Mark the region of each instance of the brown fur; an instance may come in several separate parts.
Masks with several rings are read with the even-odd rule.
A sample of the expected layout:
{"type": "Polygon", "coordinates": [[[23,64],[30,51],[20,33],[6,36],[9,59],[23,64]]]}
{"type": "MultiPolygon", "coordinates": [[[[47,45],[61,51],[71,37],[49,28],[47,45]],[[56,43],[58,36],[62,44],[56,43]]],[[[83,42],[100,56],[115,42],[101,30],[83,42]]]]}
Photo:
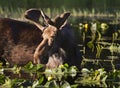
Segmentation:
{"type": "Polygon", "coordinates": [[[0,18],[0,57],[3,59],[7,58],[6,59],[9,63],[13,65],[16,64],[21,64],[19,65],[27,63],[29,61],[33,61],[33,55],[34,51],[37,46],[41,41],[42,39],[41,34],[42,32],[34,25],[27,22],[24,22],[20,21],[7,18],[0,18]]]}
{"type": "Polygon", "coordinates": [[[46,54],[47,54],[47,53],[51,47],[53,43],[55,36],[56,38],[57,32],[57,28],[53,26],[49,25],[44,31],[42,35],[43,39],[42,41],[37,47],[34,54],[34,63],[39,63],[37,64],[41,63],[40,60],[42,60],[41,57],[46,54]]]}

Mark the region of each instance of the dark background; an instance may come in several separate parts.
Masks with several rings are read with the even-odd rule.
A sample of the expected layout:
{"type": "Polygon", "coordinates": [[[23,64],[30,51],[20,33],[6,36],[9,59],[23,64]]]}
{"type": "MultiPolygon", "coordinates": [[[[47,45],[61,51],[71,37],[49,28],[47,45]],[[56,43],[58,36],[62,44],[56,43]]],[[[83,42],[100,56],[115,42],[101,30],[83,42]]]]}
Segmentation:
{"type": "Polygon", "coordinates": [[[59,8],[59,9],[64,7],[65,8],[69,9],[73,8],[78,9],[86,9],[91,10],[93,8],[97,9],[95,10],[106,11],[112,11],[116,10],[115,11],[120,9],[120,0],[0,0],[0,6],[4,8],[5,6],[5,8],[8,7],[9,9],[12,8],[27,8],[25,9],[34,8],[42,8],[40,7],[45,8],[59,8]]]}

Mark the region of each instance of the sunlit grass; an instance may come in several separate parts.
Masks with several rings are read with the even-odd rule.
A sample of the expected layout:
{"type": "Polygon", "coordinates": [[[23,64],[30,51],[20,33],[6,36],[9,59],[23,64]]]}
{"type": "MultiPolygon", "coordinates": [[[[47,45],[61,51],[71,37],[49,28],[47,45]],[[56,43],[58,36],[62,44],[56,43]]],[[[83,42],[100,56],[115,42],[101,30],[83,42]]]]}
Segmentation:
{"type": "MultiPolygon", "coordinates": [[[[54,9],[49,8],[45,8],[43,9],[47,15],[51,17],[55,17],[55,16],[64,12],[70,12],[71,14],[71,16],[76,17],[95,17],[95,16],[99,18],[102,17],[115,17],[119,18],[120,16],[120,12],[118,11],[114,13],[104,12],[98,10],[97,12],[94,8],[92,10],[84,9],[84,10],[79,8],[77,9],[73,8],[69,9],[62,7],[64,8],[57,9],[59,8],[52,8],[54,9]]],[[[0,17],[7,17],[19,19],[23,19],[23,16],[24,12],[28,9],[20,8],[11,8],[13,7],[9,8],[5,7],[4,8],[0,6],[0,17]]],[[[38,8],[36,9],[40,9],[42,8],[38,8]]]]}

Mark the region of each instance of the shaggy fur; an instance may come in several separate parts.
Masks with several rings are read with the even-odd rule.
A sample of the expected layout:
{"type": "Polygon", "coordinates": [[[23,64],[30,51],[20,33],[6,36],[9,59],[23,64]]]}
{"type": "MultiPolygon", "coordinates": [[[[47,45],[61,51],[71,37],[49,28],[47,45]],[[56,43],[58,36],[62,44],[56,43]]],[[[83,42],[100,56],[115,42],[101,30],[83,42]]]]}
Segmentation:
{"type": "Polygon", "coordinates": [[[1,61],[3,61],[5,66],[5,58],[10,64],[14,65],[12,64],[17,64],[19,65],[27,63],[29,61],[33,61],[33,54],[35,50],[35,49],[39,43],[40,43],[42,39],[41,34],[42,32],[34,25],[27,22],[24,22],[20,21],[7,18],[0,18],[0,53],[1,61]]]}

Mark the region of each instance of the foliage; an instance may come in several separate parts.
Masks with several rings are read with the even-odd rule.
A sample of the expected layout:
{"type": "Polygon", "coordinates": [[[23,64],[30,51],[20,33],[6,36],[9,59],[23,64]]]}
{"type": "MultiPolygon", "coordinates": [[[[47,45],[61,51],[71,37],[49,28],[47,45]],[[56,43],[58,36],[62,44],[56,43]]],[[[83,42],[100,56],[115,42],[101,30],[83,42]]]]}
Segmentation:
{"type": "Polygon", "coordinates": [[[45,70],[43,65],[34,65],[30,62],[23,67],[14,66],[13,68],[9,68],[9,69],[3,68],[4,69],[10,71],[10,69],[12,69],[12,75],[13,75],[17,74],[22,75],[21,71],[27,72],[29,74],[33,73],[32,74],[27,76],[36,77],[33,79],[26,79],[21,77],[15,78],[10,78],[11,74],[8,76],[3,75],[5,74],[0,74],[0,88],[17,88],[15,87],[24,88],[28,87],[31,88],[39,88],[43,87],[50,88],[76,88],[82,86],[93,86],[104,87],[108,87],[107,83],[111,83],[114,84],[114,82],[118,82],[119,84],[120,78],[120,72],[119,70],[115,70],[110,72],[107,72],[102,68],[96,70],[84,68],[81,70],[79,70],[75,67],[77,66],[68,66],[67,64],[61,65],[57,68],[51,69],[46,68],[45,70]],[[21,68],[19,73],[15,73],[13,70],[21,68]],[[44,72],[43,70],[44,68],[44,72]]]}
{"type": "Polygon", "coordinates": [[[106,72],[106,70],[105,72],[103,68],[96,70],[91,70],[93,69],[89,70],[85,68],[83,68],[81,72],[82,72],[81,76],[83,77],[77,79],[77,82],[82,84],[83,85],[90,85],[88,86],[93,85],[97,85],[101,86],[101,82],[105,82],[108,76],[106,72]]]}
{"type": "MultiPolygon", "coordinates": [[[[27,76],[36,76],[35,79],[31,80],[22,78],[23,77],[17,78],[10,79],[12,78],[8,77],[12,75],[6,76],[5,76],[1,74],[0,77],[0,82],[1,86],[0,86],[1,88],[5,87],[6,88],[21,87],[19,88],[24,87],[30,87],[34,88],[39,87],[45,86],[43,87],[54,88],[52,87],[59,88],[57,87],[61,88],[59,87],[67,88],[71,88],[71,84],[67,81],[68,77],[74,78],[75,77],[76,77],[78,70],[75,66],[73,66],[69,67],[67,64],[59,66],[58,68],[50,69],[45,69],[43,65],[40,64],[34,65],[30,62],[23,67],[19,67],[15,65],[13,68],[4,68],[5,70],[12,71],[12,74],[15,75],[15,74],[22,75],[21,71],[22,72],[24,71],[26,73],[31,74],[27,76]]],[[[24,76],[24,73],[23,74],[24,76]]]]}
{"type": "MultiPolygon", "coordinates": [[[[120,44],[117,42],[115,41],[119,41],[119,36],[118,36],[120,33],[119,34],[119,29],[115,29],[115,27],[116,26],[112,25],[109,23],[105,23],[99,22],[95,20],[95,21],[92,22],[92,21],[89,23],[81,23],[79,24],[79,28],[83,33],[84,41],[89,49],[91,49],[91,52],[96,52],[95,55],[96,53],[96,58],[100,58],[101,52],[104,50],[102,49],[107,49],[112,53],[119,53],[119,48],[120,44]],[[109,28],[109,27],[113,26],[112,27],[114,26],[114,28],[110,29],[109,28]],[[114,30],[113,32],[109,32],[107,31],[111,31],[114,30]],[[85,41],[88,39],[90,39],[89,41],[85,41]],[[111,42],[109,42],[110,39],[111,42]],[[112,26],[109,26],[110,25],[112,26]],[[108,40],[107,39],[108,37],[108,40]]],[[[120,25],[117,23],[115,23],[115,25],[120,25]]]]}

